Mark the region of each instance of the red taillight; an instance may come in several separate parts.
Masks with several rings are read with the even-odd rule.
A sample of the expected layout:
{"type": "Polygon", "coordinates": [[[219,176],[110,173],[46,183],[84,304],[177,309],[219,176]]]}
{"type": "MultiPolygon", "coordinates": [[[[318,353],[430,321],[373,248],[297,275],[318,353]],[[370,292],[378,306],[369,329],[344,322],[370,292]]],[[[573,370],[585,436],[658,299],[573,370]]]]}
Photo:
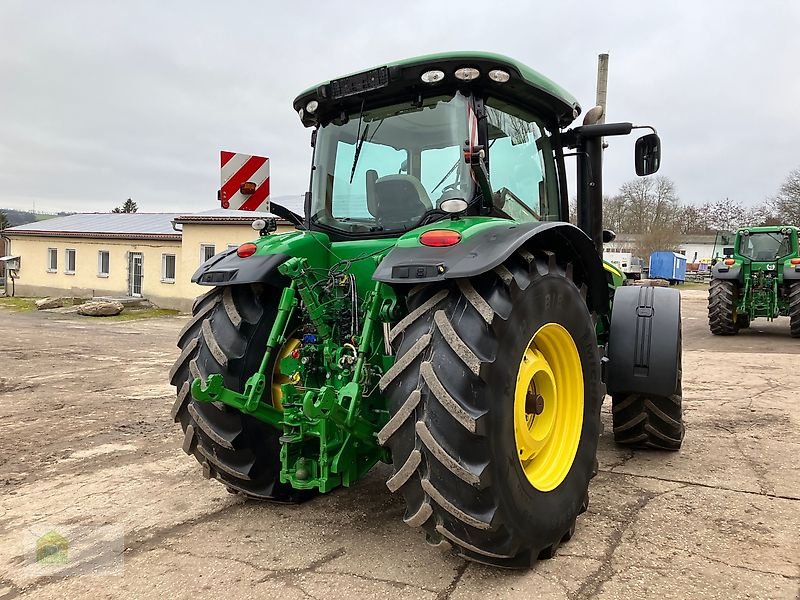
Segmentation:
{"type": "Polygon", "coordinates": [[[431,247],[447,247],[457,244],[461,239],[460,233],[450,230],[440,230],[430,230],[423,233],[419,236],[419,240],[423,245],[431,247]]]}
{"type": "Polygon", "coordinates": [[[245,243],[238,247],[237,254],[240,258],[244,258],[252,256],[257,250],[257,245],[253,243],[245,243]]]}
{"type": "Polygon", "coordinates": [[[792,258],[790,261],[792,265],[800,265],[800,258],[792,258]]]}
{"type": "Polygon", "coordinates": [[[724,264],[729,266],[734,265],[736,261],[733,259],[726,259],[725,261],[724,259],[724,264]]]}

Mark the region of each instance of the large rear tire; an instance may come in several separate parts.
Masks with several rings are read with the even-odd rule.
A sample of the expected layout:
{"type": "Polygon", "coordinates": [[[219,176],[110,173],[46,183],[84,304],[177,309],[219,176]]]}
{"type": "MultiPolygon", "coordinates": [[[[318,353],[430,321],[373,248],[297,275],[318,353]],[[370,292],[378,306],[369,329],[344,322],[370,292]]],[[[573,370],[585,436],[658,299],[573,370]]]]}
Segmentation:
{"type": "MultiPolygon", "coordinates": [[[[170,373],[170,382],[177,387],[177,397],[171,414],[184,430],[183,450],[197,459],[202,466],[204,477],[217,479],[232,491],[256,498],[290,502],[302,500],[307,494],[301,494],[279,481],[280,468],[278,430],[248,415],[219,403],[201,403],[194,400],[189,392],[191,383],[197,377],[204,379],[215,372],[223,375],[225,386],[241,392],[248,377],[258,369],[266,346],[266,341],[276,313],[276,293],[266,294],[260,285],[215,288],[195,301],[192,318],[180,334],[178,344],[182,351],[170,373]]],[[[271,401],[271,386],[267,386],[264,401],[271,401]]]]}
{"type": "Polygon", "coordinates": [[[790,319],[790,335],[794,338],[800,338],[800,282],[795,282],[790,285],[789,292],[789,304],[788,311],[790,319]]]}
{"type": "Polygon", "coordinates": [[[736,300],[738,289],[736,282],[728,280],[712,279],[709,288],[708,313],[710,332],[715,335],[733,335],[737,333],[739,328],[736,322],[736,300]]]}
{"type": "Polygon", "coordinates": [[[379,434],[379,441],[391,448],[395,473],[386,484],[392,492],[401,492],[407,504],[405,523],[425,529],[429,544],[451,546],[464,558],[502,567],[527,568],[538,558],[547,558],[574,532],[576,517],[587,508],[589,482],[596,469],[596,453],[600,428],[599,411],[605,391],[600,378],[600,358],[593,321],[579,283],[573,280],[571,267],[548,252],[535,256],[522,249],[493,271],[469,280],[424,287],[407,299],[409,314],[390,331],[397,360],[380,382],[388,396],[391,419],[379,434]],[[534,363],[550,370],[558,393],[549,388],[534,363]]]}

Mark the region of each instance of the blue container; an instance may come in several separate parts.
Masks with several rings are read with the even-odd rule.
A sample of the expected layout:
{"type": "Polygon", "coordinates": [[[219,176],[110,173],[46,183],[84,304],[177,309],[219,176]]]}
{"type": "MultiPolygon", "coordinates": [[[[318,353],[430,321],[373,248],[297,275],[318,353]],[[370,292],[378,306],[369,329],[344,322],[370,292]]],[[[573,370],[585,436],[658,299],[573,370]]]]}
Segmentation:
{"type": "Polygon", "coordinates": [[[684,282],[686,277],[686,256],[681,254],[669,251],[659,251],[651,254],[649,266],[649,277],[655,279],[664,279],[670,281],[670,283],[680,282],[684,282]]]}

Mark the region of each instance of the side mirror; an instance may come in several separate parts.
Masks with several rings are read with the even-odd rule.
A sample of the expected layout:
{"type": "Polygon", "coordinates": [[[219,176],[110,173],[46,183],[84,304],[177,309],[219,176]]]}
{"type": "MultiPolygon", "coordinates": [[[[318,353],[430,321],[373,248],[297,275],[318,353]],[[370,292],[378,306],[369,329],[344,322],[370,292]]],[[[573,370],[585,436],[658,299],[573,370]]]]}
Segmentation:
{"type": "Polygon", "coordinates": [[[644,176],[651,175],[657,172],[660,166],[660,138],[655,132],[638,138],[635,145],[635,168],[637,176],[644,176]]]}
{"type": "Polygon", "coordinates": [[[616,233],[613,231],[605,228],[602,232],[602,242],[605,244],[612,242],[616,237],[616,233]]]}
{"type": "Polygon", "coordinates": [[[723,251],[724,256],[728,257],[733,255],[734,251],[734,247],[725,247],[724,246],[723,251]]]}

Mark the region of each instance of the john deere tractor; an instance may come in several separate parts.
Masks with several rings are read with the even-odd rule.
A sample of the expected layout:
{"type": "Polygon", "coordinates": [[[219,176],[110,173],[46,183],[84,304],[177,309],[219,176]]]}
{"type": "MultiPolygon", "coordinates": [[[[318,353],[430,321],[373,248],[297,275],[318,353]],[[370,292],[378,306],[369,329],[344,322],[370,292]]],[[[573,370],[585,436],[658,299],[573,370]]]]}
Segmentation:
{"type": "MultiPolygon", "coordinates": [[[[597,471],[600,410],[606,391],[613,396],[614,435],[619,443],[676,450],[682,442],[679,293],[663,288],[617,287],[623,280],[600,260],[603,241],[614,235],[602,229],[602,139],[631,133],[632,123],[592,124],[602,110],[593,108],[583,125],[568,128],[581,111],[575,99],[553,82],[509,57],[480,53],[449,53],[409,59],[328,81],[303,92],[293,102],[302,124],[311,129],[312,167],[303,216],[272,203],[271,212],[296,223],[296,231],[276,234],[269,218],[254,221],[260,238],[211,258],[194,274],[192,281],[212,288],[198,300],[177,345],[183,350],[170,375],[178,394],[172,413],[185,432],[183,448],[201,463],[205,475],[248,497],[294,502],[354,484],[379,461],[393,465],[386,486],[406,502],[405,523],[425,531],[429,543],[453,548],[465,558],[504,567],[525,567],[554,550],[574,533],[577,516],[587,508],[589,481],[597,471]],[[568,223],[566,155],[577,157],[578,227],[568,223]]],[[[660,166],[660,141],[654,131],[636,141],[636,173],[648,176],[660,166]]]]}
{"type": "Polygon", "coordinates": [[[749,327],[753,319],[760,317],[772,320],[780,316],[789,316],[791,337],[800,338],[800,250],[798,246],[798,228],[791,226],[772,226],[743,228],[736,231],[735,246],[724,249],[725,259],[714,265],[710,284],[708,310],[710,331],[716,335],[734,335],[741,329],[749,327]]]}

